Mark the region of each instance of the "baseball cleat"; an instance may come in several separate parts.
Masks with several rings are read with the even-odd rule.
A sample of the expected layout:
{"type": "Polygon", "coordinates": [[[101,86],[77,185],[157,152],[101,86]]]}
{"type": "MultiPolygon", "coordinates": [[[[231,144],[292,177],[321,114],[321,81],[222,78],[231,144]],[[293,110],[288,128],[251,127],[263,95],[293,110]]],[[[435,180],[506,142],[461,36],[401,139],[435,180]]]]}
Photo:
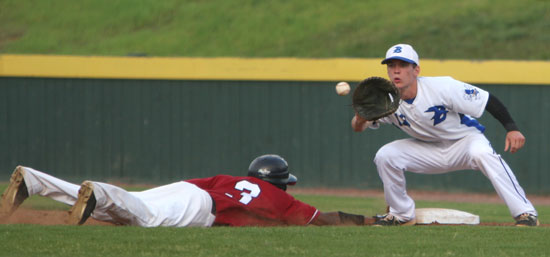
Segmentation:
{"type": "Polygon", "coordinates": [[[27,187],[24,179],[25,169],[21,166],[17,166],[17,167],[11,176],[9,185],[2,195],[1,200],[0,214],[0,218],[6,218],[10,216],[21,204],[25,199],[29,197],[27,187]]]}
{"type": "Polygon", "coordinates": [[[538,220],[537,216],[527,213],[523,213],[515,218],[516,221],[515,226],[521,227],[532,226],[539,226],[540,224],[538,220]]]}
{"type": "Polygon", "coordinates": [[[92,181],[84,181],[81,185],[78,194],[78,199],[69,211],[69,217],[67,223],[73,225],[82,225],[91,215],[96,205],[96,199],[93,190],[94,187],[92,181]]]}
{"type": "Polygon", "coordinates": [[[394,216],[389,213],[384,216],[378,216],[380,215],[375,216],[377,220],[374,222],[373,226],[411,226],[416,224],[416,220],[414,219],[407,221],[402,221],[398,219],[394,216]]]}
{"type": "Polygon", "coordinates": [[[383,219],[388,215],[386,214],[377,214],[374,216],[371,217],[374,218],[375,222],[376,222],[383,219]]]}

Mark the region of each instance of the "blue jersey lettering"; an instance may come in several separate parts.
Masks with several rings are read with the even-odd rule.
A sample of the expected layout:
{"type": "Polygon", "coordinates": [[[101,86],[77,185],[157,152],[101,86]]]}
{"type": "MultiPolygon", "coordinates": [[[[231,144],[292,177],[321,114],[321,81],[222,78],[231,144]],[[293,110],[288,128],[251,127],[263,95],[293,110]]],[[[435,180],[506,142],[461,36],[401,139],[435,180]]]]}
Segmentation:
{"type": "Polygon", "coordinates": [[[394,115],[396,118],[400,126],[406,126],[410,127],[410,123],[407,121],[406,116],[402,115],[404,114],[399,114],[399,115],[396,113],[394,113],[394,115]]]}
{"type": "Polygon", "coordinates": [[[435,106],[431,107],[427,110],[424,112],[434,112],[434,116],[430,119],[434,120],[434,126],[442,122],[446,119],[448,111],[447,111],[445,107],[440,105],[441,106],[435,106]]]}

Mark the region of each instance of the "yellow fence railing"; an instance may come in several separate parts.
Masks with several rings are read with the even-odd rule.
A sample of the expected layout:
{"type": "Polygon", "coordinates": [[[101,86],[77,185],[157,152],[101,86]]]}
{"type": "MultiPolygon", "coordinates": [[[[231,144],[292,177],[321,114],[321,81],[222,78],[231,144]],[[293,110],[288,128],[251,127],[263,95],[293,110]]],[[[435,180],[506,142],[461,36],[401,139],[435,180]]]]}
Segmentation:
{"type": "MultiPolygon", "coordinates": [[[[123,57],[36,55],[7,55],[0,55],[0,76],[9,77],[99,78],[142,79],[224,80],[313,81],[359,81],[367,77],[374,76],[386,77],[385,66],[380,64],[381,59],[341,58],[313,59],[283,58],[206,58],[172,57],[123,57]]],[[[421,64],[421,75],[428,76],[451,76],[457,79],[471,83],[506,84],[533,84],[550,85],[550,61],[511,61],[501,60],[479,61],[457,60],[432,60],[422,59],[421,64]]]]}

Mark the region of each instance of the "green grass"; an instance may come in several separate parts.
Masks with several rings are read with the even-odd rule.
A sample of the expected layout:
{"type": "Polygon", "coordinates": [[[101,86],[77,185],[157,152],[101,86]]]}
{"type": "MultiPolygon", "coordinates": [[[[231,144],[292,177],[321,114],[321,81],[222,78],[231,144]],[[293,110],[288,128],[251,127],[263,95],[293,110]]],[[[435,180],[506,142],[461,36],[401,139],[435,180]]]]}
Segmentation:
{"type": "Polygon", "coordinates": [[[266,228],[190,228],[180,229],[172,228],[100,227],[84,226],[80,227],[58,226],[11,225],[3,226],[0,235],[4,246],[0,255],[5,256],[500,256],[549,256],[546,245],[548,228],[444,226],[391,227],[386,228],[374,227],[288,227],[266,228]]]}
{"type": "MultiPolygon", "coordinates": [[[[550,227],[518,228],[511,226],[425,226],[403,227],[310,227],[238,228],[221,227],[207,228],[145,228],[122,226],[56,226],[22,225],[0,225],[0,256],[500,256],[550,256],[546,246],[550,227]]],[[[298,199],[311,204],[323,211],[334,211],[339,210],[370,215],[383,212],[384,200],[378,198],[310,195],[295,195],[298,199]]],[[[450,208],[466,211],[480,215],[482,222],[498,222],[513,223],[508,211],[504,204],[488,204],[417,201],[417,208],[428,207],[450,208]]],[[[67,206],[39,196],[33,196],[22,205],[27,208],[68,210],[67,206]]],[[[550,206],[537,206],[540,216],[544,218],[550,216],[550,206]]]]}
{"type": "Polygon", "coordinates": [[[151,56],[196,56],[211,57],[226,56],[249,57],[310,57],[315,58],[338,57],[381,57],[390,46],[401,41],[414,44],[422,58],[449,59],[494,59],[545,60],[550,58],[550,33],[550,2],[538,0],[486,0],[440,1],[435,0],[359,1],[348,0],[338,1],[302,0],[298,1],[216,0],[205,1],[185,0],[121,0],[117,1],[101,0],[60,0],[38,1],[2,0],[0,4],[0,53],[90,55],[112,55],[145,54],[151,56]]]}

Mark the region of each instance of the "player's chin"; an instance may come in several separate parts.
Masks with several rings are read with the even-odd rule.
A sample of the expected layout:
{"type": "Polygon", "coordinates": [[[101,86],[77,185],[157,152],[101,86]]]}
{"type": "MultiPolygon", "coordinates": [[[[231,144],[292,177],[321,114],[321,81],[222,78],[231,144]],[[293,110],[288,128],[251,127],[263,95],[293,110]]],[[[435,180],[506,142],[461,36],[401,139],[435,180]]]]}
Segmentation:
{"type": "Polygon", "coordinates": [[[399,80],[400,81],[394,81],[393,84],[400,90],[401,90],[405,88],[405,84],[401,83],[403,82],[399,80]]]}

